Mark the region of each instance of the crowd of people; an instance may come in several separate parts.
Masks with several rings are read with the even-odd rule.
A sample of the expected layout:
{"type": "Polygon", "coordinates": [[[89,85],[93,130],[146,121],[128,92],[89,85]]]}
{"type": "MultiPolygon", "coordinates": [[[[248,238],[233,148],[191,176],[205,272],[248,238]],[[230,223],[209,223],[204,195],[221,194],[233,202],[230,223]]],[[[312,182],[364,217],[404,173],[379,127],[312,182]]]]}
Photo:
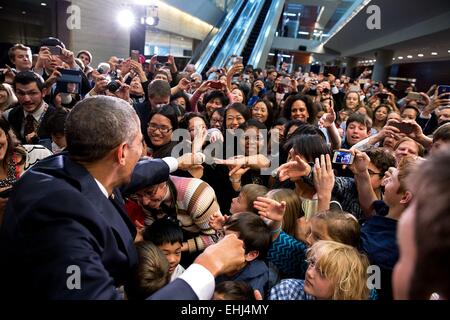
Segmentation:
{"type": "Polygon", "coordinates": [[[412,97],[413,84],[403,92],[367,77],[367,72],[354,79],[344,75],[287,72],[272,66],[262,69],[237,61],[199,73],[191,63],[178,71],[174,56],[168,56],[167,63],[159,63],[157,57],[112,58],[92,67],[93,54],[86,49],[74,54],[58,38],[43,39],[34,64],[29,46],[16,44],[7,52],[13,66],[0,70],[4,80],[0,85],[0,283],[10,298],[19,298],[24,292],[48,299],[131,299],[300,300],[353,300],[446,299],[450,297],[449,274],[450,229],[448,183],[450,174],[450,93],[441,93],[437,85],[412,97]]]}

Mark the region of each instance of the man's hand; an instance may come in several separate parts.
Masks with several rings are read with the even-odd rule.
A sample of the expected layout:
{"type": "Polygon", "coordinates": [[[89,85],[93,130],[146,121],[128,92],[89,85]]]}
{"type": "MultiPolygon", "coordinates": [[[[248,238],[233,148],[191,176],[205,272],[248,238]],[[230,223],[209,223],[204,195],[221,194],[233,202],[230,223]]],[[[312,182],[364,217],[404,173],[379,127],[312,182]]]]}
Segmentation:
{"type": "Polygon", "coordinates": [[[178,164],[178,169],[183,170],[187,170],[196,165],[201,165],[204,161],[206,156],[202,153],[198,152],[196,153],[186,153],[181,156],[181,157],[177,158],[178,164]]]}
{"type": "Polygon", "coordinates": [[[349,164],[349,168],[355,175],[357,174],[361,174],[367,172],[369,163],[370,163],[370,159],[368,155],[367,154],[356,149],[352,150],[354,156],[354,160],[352,164],[350,166],[349,164]]]}
{"type": "Polygon", "coordinates": [[[243,241],[237,238],[236,234],[229,234],[217,243],[207,247],[203,253],[197,257],[194,263],[201,265],[211,272],[211,273],[215,278],[219,275],[234,272],[239,270],[245,266],[245,253],[243,241]]]}
{"type": "Polygon", "coordinates": [[[56,83],[58,78],[62,76],[60,72],[56,69],[54,69],[54,70],[50,76],[45,82],[45,86],[48,88],[52,87],[53,84],[56,83]]]}
{"type": "Polygon", "coordinates": [[[38,58],[36,63],[35,68],[39,70],[44,68],[45,63],[51,60],[51,53],[48,47],[41,47],[39,53],[38,58]]]}
{"type": "Polygon", "coordinates": [[[130,102],[130,86],[118,80],[115,81],[120,85],[120,87],[117,91],[113,93],[109,92],[108,96],[109,95],[114,96],[123,100],[127,102],[130,102]]]}
{"type": "Polygon", "coordinates": [[[59,56],[62,61],[68,64],[71,69],[73,69],[77,68],[77,65],[75,61],[74,54],[72,51],[65,49],[59,46],[57,47],[61,48],[61,55],[59,56]]]}

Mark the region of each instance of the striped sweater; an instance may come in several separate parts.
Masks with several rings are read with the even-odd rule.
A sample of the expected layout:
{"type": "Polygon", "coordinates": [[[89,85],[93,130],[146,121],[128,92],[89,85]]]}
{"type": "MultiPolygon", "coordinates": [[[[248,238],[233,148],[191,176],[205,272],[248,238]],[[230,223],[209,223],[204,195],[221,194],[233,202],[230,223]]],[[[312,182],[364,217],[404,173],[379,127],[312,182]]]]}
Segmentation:
{"type": "Polygon", "coordinates": [[[215,213],[221,213],[216,197],[215,192],[207,183],[200,179],[171,176],[170,177],[176,188],[177,192],[177,217],[181,224],[183,229],[192,233],[200,235],[186,241],[190,252],[200,251],[219,240],[219,237],[215,230],[210,227],[208,222],[210,217],[215,213]]]}

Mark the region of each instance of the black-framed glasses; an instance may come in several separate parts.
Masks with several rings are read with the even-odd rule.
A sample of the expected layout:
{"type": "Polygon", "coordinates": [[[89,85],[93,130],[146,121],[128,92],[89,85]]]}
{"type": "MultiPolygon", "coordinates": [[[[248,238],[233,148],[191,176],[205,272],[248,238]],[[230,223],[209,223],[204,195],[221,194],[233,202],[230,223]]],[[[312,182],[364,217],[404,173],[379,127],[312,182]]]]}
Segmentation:
{"type": "Polygon", "coordinates": [[[170,132],[173,129],[165,126],[162,126],[150,123],[148,127],[148,130],[152,132],[156,132],[158,129],[162,134],[166,134],[170,132]]]}
{"type": "Polygon", "coordinates": [[[381,176],[383,174],[380,172],[375,172],[369,169],[368,168],[368,172],[370,176],[377,175],[381,176]]]}

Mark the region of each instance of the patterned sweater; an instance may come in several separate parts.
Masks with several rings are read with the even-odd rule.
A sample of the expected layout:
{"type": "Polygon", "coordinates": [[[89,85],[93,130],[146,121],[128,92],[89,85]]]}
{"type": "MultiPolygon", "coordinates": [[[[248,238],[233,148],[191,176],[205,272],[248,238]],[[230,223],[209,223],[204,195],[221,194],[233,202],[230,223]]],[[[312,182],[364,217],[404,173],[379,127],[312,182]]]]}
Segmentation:
{"type": "Polygon", "coordinates": [[[181,224],[183,229],[189,232],[200,235],[186,241],[190,252],[201,251],[210,245],[218,241],[220,237],[215,230],[210,227],[208,222],[210,217],[215,213],[221,214],[214,190],[205,182],[200,179],[171,176],[170,177],[176,188],[177,192],[177,217],[181,224]]]}

